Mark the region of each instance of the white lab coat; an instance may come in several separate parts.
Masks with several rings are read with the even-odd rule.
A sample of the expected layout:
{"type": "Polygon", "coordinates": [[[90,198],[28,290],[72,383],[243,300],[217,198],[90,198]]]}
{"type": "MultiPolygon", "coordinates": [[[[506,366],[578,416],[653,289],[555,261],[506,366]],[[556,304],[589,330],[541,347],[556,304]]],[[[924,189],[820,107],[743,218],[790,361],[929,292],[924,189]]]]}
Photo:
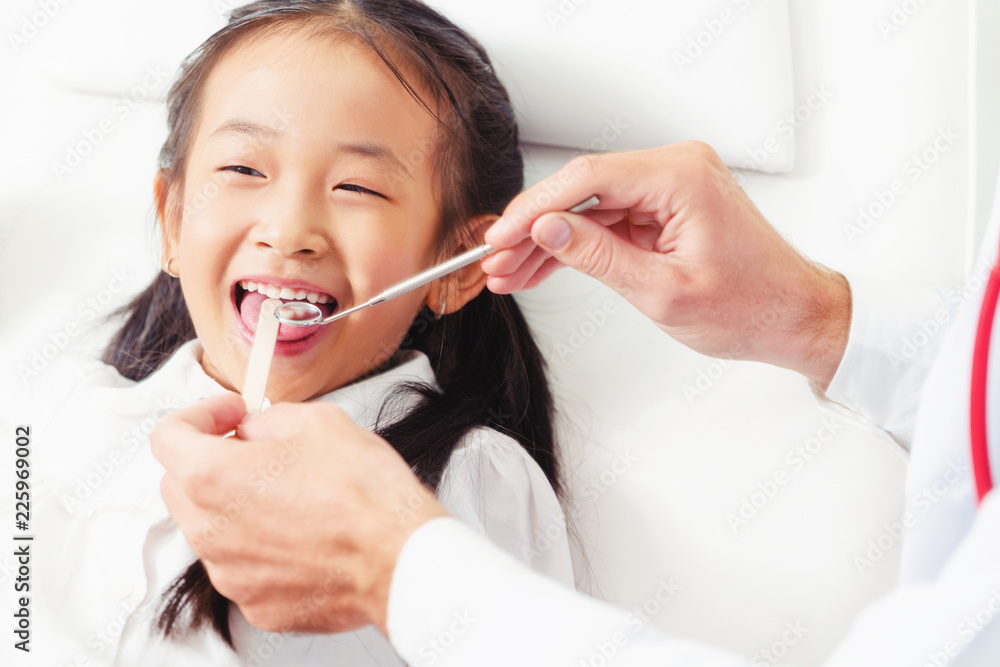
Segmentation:
{"type": "MultiPolygon", "coordinates": [[[[383,635],[371,626],[356,632],[326,635],[279,635],[257,631],[233,608],[231,624],[238,653],[234,653],[212,630],[201,630],[185,640],[162,641],[151,636],[156,598],[196,558],[160,499],[159,484],[164,470],[149,452],[148,437],[156,423],[171,411],[225,391],[200,368],[201,344],[195,340],[181,347],[163,367],[139,384],[124,379],[110,366],[66,360],[40,378],[30,405],[36,412],[25,421],[32,424],[33,535],[32,658],[4,645],[18,660],[1,664],[158,666],[295,665],[404,665],[383,635]]],[[[480,428],[468,434],[452,454],[439,489],[439,501],[471,531],[488,539],[517,560],[570,586],[574,582],[566,531],[552,532],[549,525],[562,521],[561,507],[542,471],[518,443],[492,429],[480,428]],[[544,549],[536,549],[540,533],[549,537],[544,549]]],[[[317,399],[338,404],[360,425],[371,429],[387,395],[405,381],[437,385],[427,357],[412,351],[398,366],[317,399]]],[[[382,421],[395,419],[413,406],[412,400],[392,402],[382,421]]],[[[281,473],[276,459],[276,468],[258,471],[261,481],[281,473]]]]}
{"type": "MultiPolygon", "coordinates": [[[[1000,665],[1000,492],[993,491],[976,511],[969,455],[969,384],[973,341],[985,281],[1000,244],[1000,188],[980,258],[963,291],[898,289],[877,281],[852,278],[853,312],[849,344],[840,367],[825,395],[817,397],[826,407],[883,436],[910,456],[904,515],[875,540],[874,548],[854,564],[861,570],[898,540],[903,539],[903,573],[900,587],[864,610],[825,664],[829,667],[952,667],[962,665],[1000,665]]],[[[388,626],[391,643],[411,665],[532,665],[585,667],[655,665],[659,667],[747,667],[748,658],[665,636],[643,625],[642,619],[539,578],[487,545],[453,519],[431,521],[415,533],[405,547],[395,570],[389,601],[388,626]],[[479,621],[446,651],[429,645],[426,638],[445,624],[451,609],[466,609],[479,621]],[[430,607],[424,602],[433,591],[439,593],[430,607]]],[[[1000,345],[998,341],[990,359],[989,393],[993,418],[989,425],[994,481],[1000,478],[1000,345]]]]}

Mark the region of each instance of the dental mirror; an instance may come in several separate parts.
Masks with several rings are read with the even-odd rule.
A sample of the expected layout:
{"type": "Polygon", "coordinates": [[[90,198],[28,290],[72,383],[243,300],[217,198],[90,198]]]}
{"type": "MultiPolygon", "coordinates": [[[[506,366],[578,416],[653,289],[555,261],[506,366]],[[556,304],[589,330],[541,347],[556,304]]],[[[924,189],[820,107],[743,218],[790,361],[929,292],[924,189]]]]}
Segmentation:
{"type": "MultiPolygon", "coordinates": [[[[324,318],[322,310],[315,304],[303,301],[286,302],[275,310],[275,316],[281,324],[299,327],[329,324],[357,311],[389,301],[462,268],[485,257],[496,250],[489,245],[484,244],[404,280],[386,289],[365,303],[324,318]]],[[[568,211],[572,213],[580,213],[597,205],[600,201],[597,196],[593,196],[568,211]]]]}

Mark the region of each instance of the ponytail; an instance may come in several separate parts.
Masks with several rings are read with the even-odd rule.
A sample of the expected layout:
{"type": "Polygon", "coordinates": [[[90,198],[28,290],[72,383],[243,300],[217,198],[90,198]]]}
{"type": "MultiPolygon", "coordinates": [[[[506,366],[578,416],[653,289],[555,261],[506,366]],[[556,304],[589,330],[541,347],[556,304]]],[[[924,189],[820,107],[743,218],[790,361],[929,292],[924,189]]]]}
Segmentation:
{"type": "Polygon", "coordinates": [[[102,361],[115,367],[125,378],[140,382],[160,367],[181,345],[197,336],[182,294],[179,281],[161,271],[151,285],[128,304],[114,313],[111,317],[126,316],[125,324],[111,340],[102,357],[102,361]]]}
{"type": "Polygon", "coordinates": [[[402,419],[378,430],[379,434],[393,445],[427,486],[436,489],[452,452],[466,433],[479,426],[490,427],[515,439],[537,463],[554,489],[558,492],[559,484],[553,432],[553,400],[546,381],[544,360],[531,335],[529,327],[513,297],[484,291],[457,312],[432,322],[423,334],[413,333],[430,313],[426,310],[418,317],[404,346],[421,351],[428,356],[441,391],[425,386],[403,387],[421,394],[422,401],[402,419]]]}

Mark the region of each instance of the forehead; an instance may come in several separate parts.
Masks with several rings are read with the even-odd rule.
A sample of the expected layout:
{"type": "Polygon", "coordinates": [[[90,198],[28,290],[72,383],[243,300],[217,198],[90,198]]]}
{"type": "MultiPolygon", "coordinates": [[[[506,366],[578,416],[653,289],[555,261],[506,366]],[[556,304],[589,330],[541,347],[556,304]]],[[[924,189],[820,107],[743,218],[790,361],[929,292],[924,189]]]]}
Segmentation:
{"type": "Polygon", "coordinates": [[[202,92],[201,116],[197,136],[202,142],[221,126],[234,119],[271,129],[270,138],[279,135],[309,146],[320,146],[328,142],[384,144],[403,158],[432,144],[438,128],[436,120],[405,88],[379,57],[354,37],[340,33],[319,35],[302,28],[283,28],[270,34],[256,36],[235,47],[221,59],[211,71],[202,92]]]}

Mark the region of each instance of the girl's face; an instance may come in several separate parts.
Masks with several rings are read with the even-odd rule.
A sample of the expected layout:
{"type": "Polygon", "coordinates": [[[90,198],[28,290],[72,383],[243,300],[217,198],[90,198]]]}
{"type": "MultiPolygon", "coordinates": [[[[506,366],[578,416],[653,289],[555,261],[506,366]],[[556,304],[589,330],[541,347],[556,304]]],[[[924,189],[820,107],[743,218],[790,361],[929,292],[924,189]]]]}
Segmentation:
{"type": "MultiPolygon", "coordinates": [[[[263,292],[279,290],[282,298],[316,299],[327,314],[362,303],[386,287],[432,264],[439,208],[432,165],[437,139],[437,121],[409,95],[378,57],[350,39],[309,37],[285,30],[237,48],[216,65],[204,86],[200,117],[187,162],[180,213],[166,234],[165,257],[177,257],[171,267],[179,274],[183,293],[205,353],[201,365],[226,388],[242,390],[263,292]]],[[[424,288],[324,327],[297,328],[281,325],[266,395],[273,401],[307,399],[338,388],[384,362],[401,341],[424,302],[439,311],[438,288],[424,288]]],[[[451,312],[462,303],[448,303],[451,312]]],[[[166,187],[160,176],[156,188],[166,187]]]]}

